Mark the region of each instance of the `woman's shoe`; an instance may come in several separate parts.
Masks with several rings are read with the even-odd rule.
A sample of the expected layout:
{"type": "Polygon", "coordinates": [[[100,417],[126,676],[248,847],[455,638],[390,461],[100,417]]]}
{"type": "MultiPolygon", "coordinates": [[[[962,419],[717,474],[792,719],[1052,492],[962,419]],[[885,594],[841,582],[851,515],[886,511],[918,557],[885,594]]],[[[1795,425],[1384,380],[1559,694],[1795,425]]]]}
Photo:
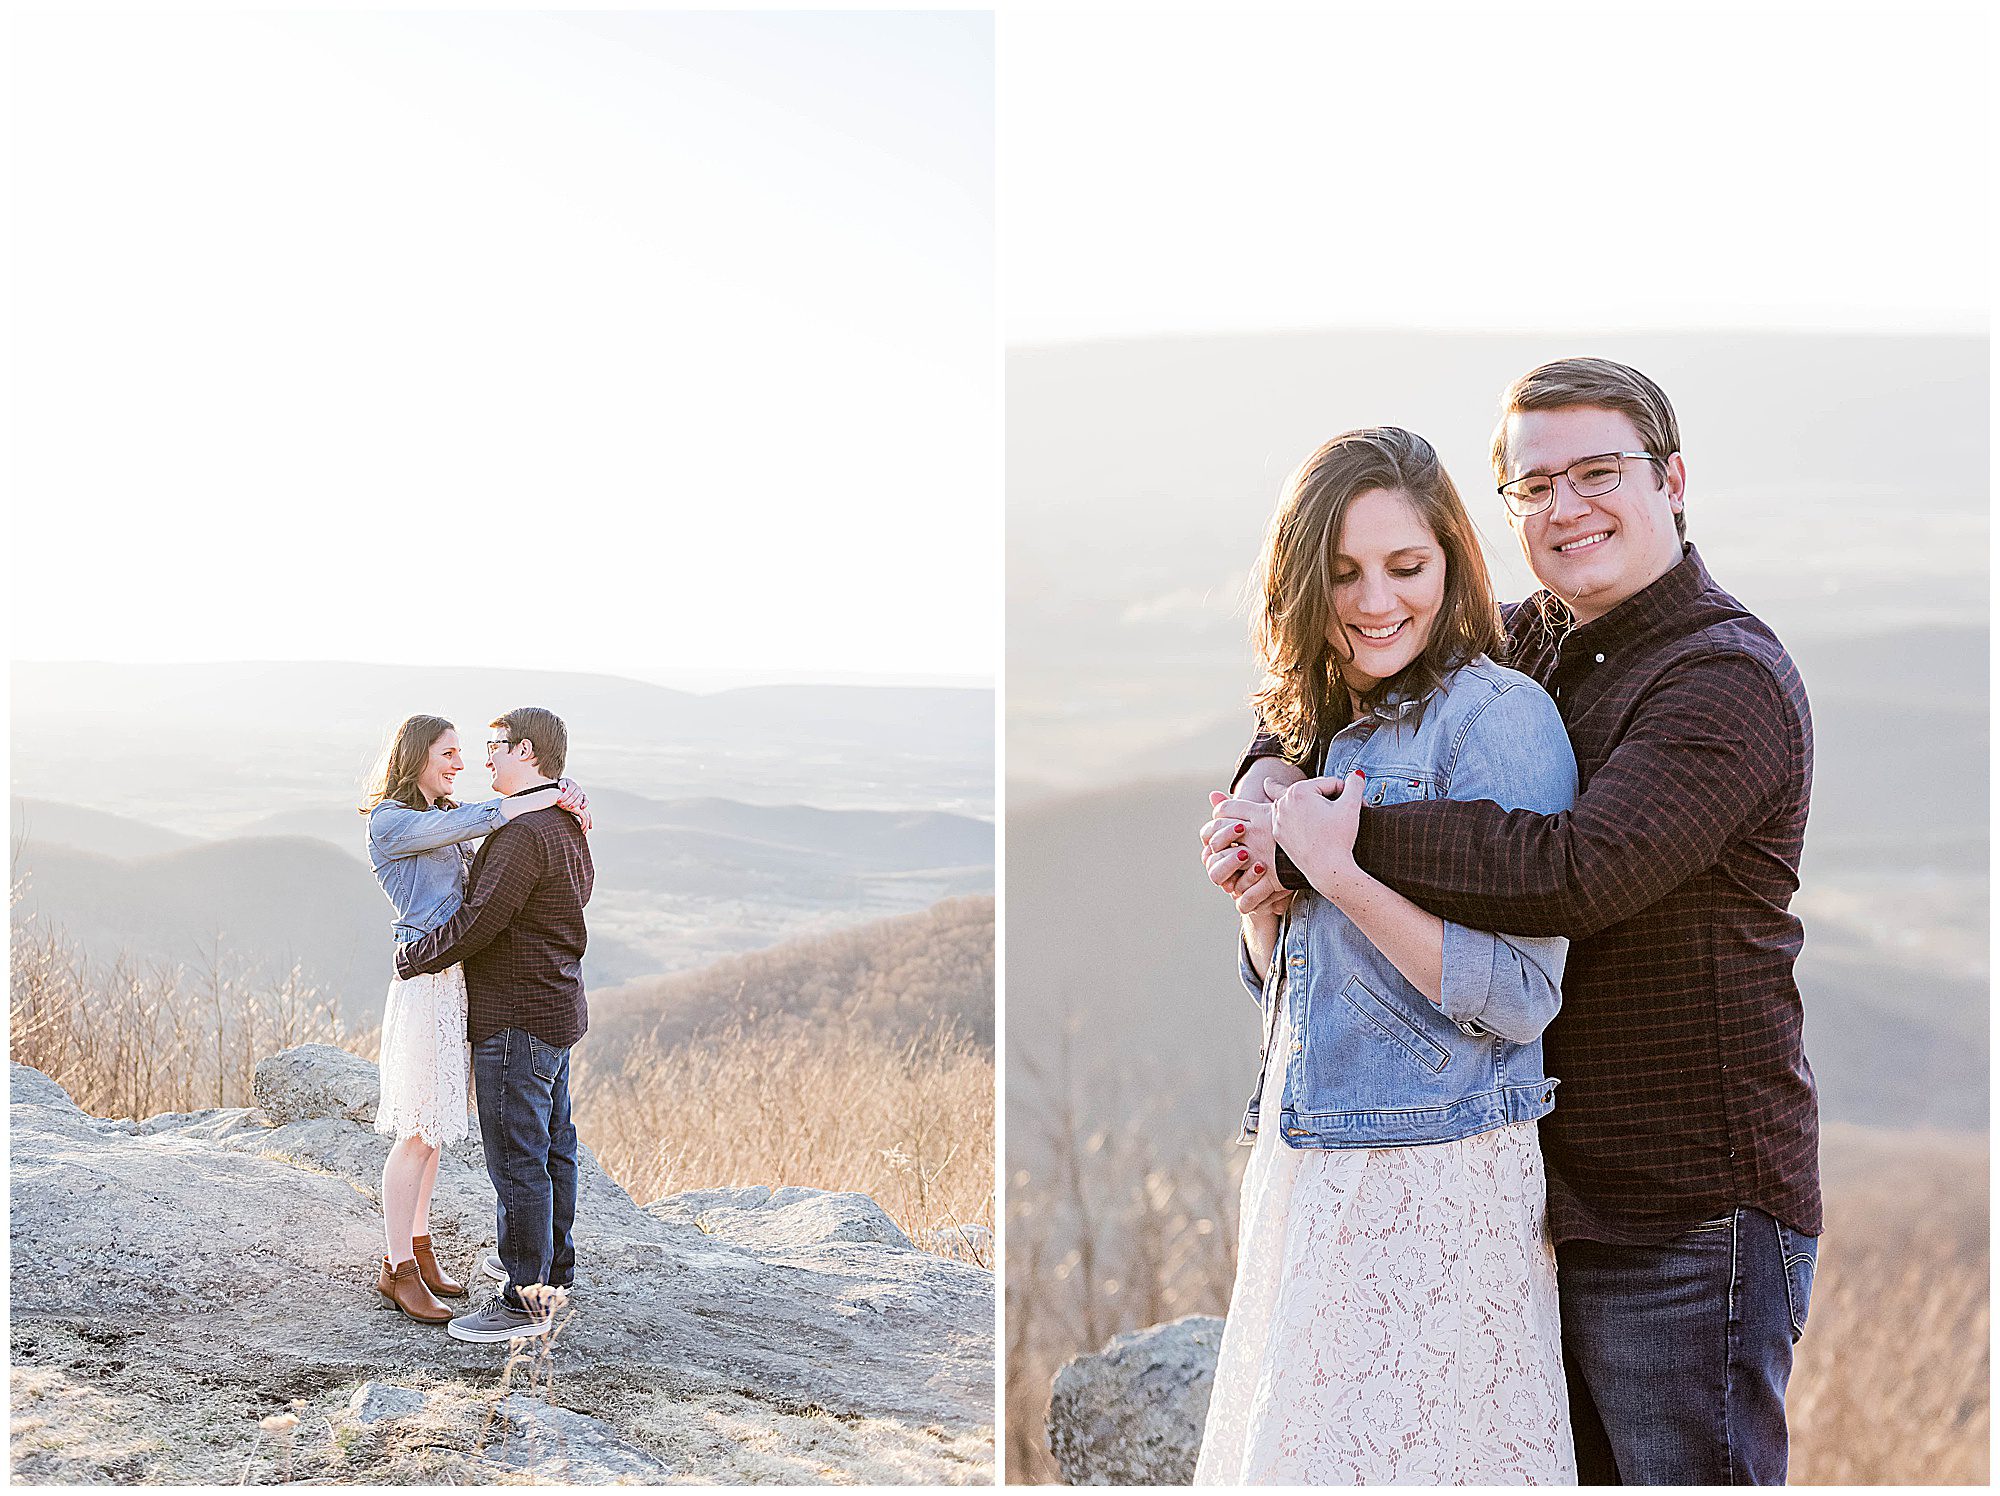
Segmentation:
{"type": "Polygon", "coordinates": [[[392,1267],[385,1255],[381,1260],[377,1288],[382,1297],[406,1316],[421,1323],[434,1325],[448,1322],[452,1317],[452,1310],[437,1301],[423,1281],[415,1259],[392,1267]]]}
{"type": "Polygon", "coordinates": [[[463,1297],[467,1291],[465,1284],[448,1278],[437,1261],[430,1235],[424,1235],[413,1238],[413,1253],[424,1284],[433,1294],[443,1298],[463,1297]]]}

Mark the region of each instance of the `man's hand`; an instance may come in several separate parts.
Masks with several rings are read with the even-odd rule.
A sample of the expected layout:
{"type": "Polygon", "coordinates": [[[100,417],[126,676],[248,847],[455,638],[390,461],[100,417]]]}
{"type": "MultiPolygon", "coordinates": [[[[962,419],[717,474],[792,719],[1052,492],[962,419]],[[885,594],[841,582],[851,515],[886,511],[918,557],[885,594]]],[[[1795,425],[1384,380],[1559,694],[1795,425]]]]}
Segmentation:
{"type": "Polygon", "coordinates": [[[1273,837],[1315,889],[1330,898],[1337,898],[1339,886],[1359,871],[1353,857],[1365,782],[1365,773],[1357,769],[1345,779],[1327,778],[1304,780],[1289,787],[1270,809],[1273,837]]]}

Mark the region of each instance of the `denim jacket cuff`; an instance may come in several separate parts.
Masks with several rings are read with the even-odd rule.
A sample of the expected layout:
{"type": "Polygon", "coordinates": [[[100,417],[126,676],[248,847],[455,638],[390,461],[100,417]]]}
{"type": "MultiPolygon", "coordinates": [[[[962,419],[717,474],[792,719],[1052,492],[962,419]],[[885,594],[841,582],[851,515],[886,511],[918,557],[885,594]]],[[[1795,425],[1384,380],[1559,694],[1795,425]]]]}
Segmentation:
{"type": "Polygon", "coordinates": [[[1492,989],[1498,940],[1494,934],[1446,921],[1444,929],[1440,1010],[1469,1035],[1488,1032],[1478,1021],[1486,1011],[1492,989]]]}
{"type": "MultiPolygon", "coordinates": [[[[1245,936],[1239,934],[1239,977],[1261,1009],[1264,1001],[1264,981],[1257,974],[1245,936]]],[[[1275,950],[1272,959],[1277,959],[1275,950]]]]}

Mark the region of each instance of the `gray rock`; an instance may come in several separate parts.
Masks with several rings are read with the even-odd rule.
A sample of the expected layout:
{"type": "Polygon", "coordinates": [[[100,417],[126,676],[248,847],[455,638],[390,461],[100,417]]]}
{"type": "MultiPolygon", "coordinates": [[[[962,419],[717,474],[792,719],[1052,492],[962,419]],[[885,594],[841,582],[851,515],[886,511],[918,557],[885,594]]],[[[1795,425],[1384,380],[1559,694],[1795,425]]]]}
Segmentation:
{"type": "Polygon", "coordinates": [[[334,1046],[306,1043],[260,1061],[254,1071],[253,1094],[257,1104],[275,1124],[313,1118],[342,1118],[373,1125],[379,1100],[379,1071],[372,1063],[334,1046]]]}
{"type": "Polygon", "coordinates": [[[1213,1316],[1193,1316],[1114,1337],[1101,1352],[1074,1358],[1057,1372],[1047,1419],[1048,1443],[1067,1483],[1074,1485],[1191,1485],[1208,1407],[1223,1321],[1213,1316]]]}
{"type": "MultiPolygon", "coordinates": [[[[259,1407],[329,1387],[343,1405],[355,1383],[378,1383],[377,1408],[404,1405],[388,1387],[492,1386],[508,1348],[464,1343],[383,1309],[373,1285],[381,1248],[378,1181],[390,1141],[353,1113],[374,1090],[372,1067],[350,1055],[306,1047],[259,1071],[264,1106],[158,1118],[137,1129],[115,1129],[78,1111],[47,1078],[15,1067],[11,1111],[11,1316],[17,1368],[42,1364],[69,1375],[79,1342],[115,1371],[121,1395],[182,1399],[190,1387],[209,1398],[259,1407]]],[[[586,1158],[576,1227],[580,1277],[589,1283],[551,1353],[564,1401],[580,1408],[672,1407],[730,1398],[782,1422],[816,1410],[908,1431],[911,1449],[936,1448],[926,1429],[991,1440],[994,1275],[881,1237],[857,1197],[793,1191],[732,1193],[747,1229],[729,1238],[707,1235],[640,1208],[586,1158]]],[[[447,1268],[470,1280],[476,1254],[493,1239],[493,1197],[476,1136],[444,1150],[432,1206],[432,1232],[447,1268]]],[[[220,1454],[191,1479],[232,1482],[242,1474],[220,1454]]]]}
{"type": "Polygon", "coordinates": [[[426,1394],[417,1389],[369,1380],[357,1387],[346,1407],[346,1416],[356,1424],[367,1427],[386,1421],[393,1421],[422,1415],[426,1406],[426,1394]]]}
{"type": "Polygon", "coordinates": [[[44,1073],[19,1063],[10,1063],[10,1105],[42,1106],[68,1109],[79,1116],[83,1115],[63,1087],[44,1073]]]}
{"type": "Polygon", "coordinates": [[[651,1453],[623,1439],[608,1423],[520,1394],[512,1394],[498,1405],[503,1434],[497,1450],[490,1439],[485,1454],[494,1462],[531,1475],[540,1482],[591,1485],[627,1483],[663,1483],[678,1473],[651,1453]]]}
{"type": "Polygon", "coordinates": [[[910,1241],[873,1199],[864,1194],[788,1187],[774,1191],[767,1188],[689,1192],[656,1203],[692,1217],[702,1230],[725,1241],[752,1247],[795,1248],[847,1242],[873,1243],[908,1249],[910,1241]]]}

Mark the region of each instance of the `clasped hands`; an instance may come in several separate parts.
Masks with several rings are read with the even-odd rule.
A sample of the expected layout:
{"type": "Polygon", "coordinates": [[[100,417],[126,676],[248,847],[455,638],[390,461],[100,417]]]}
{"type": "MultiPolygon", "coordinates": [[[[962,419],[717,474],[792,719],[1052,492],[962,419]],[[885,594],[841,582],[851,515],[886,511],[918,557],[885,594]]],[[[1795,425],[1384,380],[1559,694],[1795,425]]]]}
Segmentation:
{"type": "Polygon", "coordinates": [[[1353,855],[1365,779],[1359,770],[1346,778],[1307,778],[1293,765],[1261,762],[1249,772],[1239,793],[1211,792],[1211,817],[1201,828],[1202,856],[1210,880],[1233,898],[1241,914],[1276,915],[1287,907],[1292,892],[1277,879],[1276,851],[1281,847],[1313,888],[1329,895],[1355,868],[1353,855]]]}

